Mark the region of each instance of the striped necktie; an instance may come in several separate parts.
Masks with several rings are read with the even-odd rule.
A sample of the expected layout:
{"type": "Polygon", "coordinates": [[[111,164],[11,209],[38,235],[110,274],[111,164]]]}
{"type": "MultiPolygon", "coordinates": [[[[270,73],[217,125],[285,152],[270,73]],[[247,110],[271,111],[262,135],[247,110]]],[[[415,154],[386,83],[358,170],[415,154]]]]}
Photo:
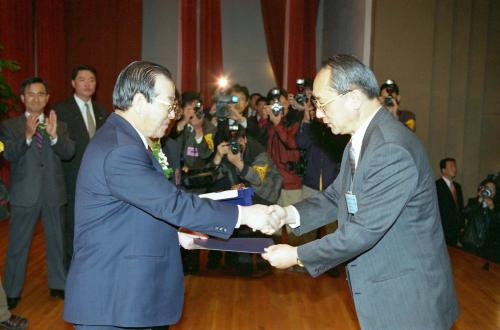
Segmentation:
{"type": "Polygon", "coordinates": [[[35,144],[39,151],[41,151],[43,144],[43,136],[40,130],[37,128],[34,135],[34,140],[35,144]]]}

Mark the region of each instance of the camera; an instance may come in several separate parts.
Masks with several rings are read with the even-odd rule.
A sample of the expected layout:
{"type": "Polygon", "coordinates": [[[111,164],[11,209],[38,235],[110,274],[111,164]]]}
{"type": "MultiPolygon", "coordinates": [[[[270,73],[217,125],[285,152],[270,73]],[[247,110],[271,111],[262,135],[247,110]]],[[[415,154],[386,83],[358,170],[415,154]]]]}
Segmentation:
{"type": "Polygon", "coordinates": [[[241,152],[242,150],[242,146],[239,142],[238,134],[239,126],[236,124],[232,125],[229,125],[229,140],[230,148],[231,152],[235,155],[241,152]]]}
{"type": "Polygon", "coordinates": [[[307,96],[305,94],[305,80],[302,78],[296,80],[297,94],[295,95],[295,99],[297,103],[302,104],[306,103],[308,100],[307,96]]]}
{"type": "Polygon", "coordinates": [[[288,162],[286,163],[287,167],[288,170],[295,173],[295,174],[299,176],[303,176],[305,172],[305,168],[306,166],[305,162],[301,160],[301,161],[292,162],[288,162]]]}
{"type": "Polygon", "coordinates": [[[270,91],[271,96],[271,100],[270,101],[271,105],[271,109],[274,116],[277,116],[281,113],[283,113],[284,107],[280,102],[280,98],[281,94],[279,89],[275,88],[270,91]]]}
{"type": "Polygon", "coordinates": [[[391,96],[386,96],[388,97],[384,97],[384,105],[387,106],[391,107],[395,105],[395,102],[393,97],[391,96]]]}
{"type": "Polygon", "coordinates": [[[493,195],[493,191],[487,186],[484,186],[480,187],[479,195],[483,198],[491,198],[493,195]]]}
{"type": "Polygon", "coordinates": [[[216,106],[216,116],[219,120],[223,120],[229,118],[231,114],[231,112],[229,106],[230,104],[234,104],[238,103],[239,100],[237,96],[232,96],[227,92],[221,92],[217,93],[215,98],[216,106]]]}
{"type": "Polygon", "coordinates": [[[201,102],[200,101],[196,101],[195,105],[194,103],[194,108],[195,114],[198,119],[201,119],[203,115],[203,107],[201,102]]]}

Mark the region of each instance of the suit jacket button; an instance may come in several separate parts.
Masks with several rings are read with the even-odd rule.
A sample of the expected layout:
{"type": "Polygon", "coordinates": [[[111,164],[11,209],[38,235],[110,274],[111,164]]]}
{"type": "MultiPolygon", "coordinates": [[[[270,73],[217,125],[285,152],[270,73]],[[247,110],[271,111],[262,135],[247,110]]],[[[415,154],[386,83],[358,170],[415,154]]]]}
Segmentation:
{"type": "Polygon", "coordinates": [[[225,229],[224,227],[223,232],[225,232],[226,234],[227,230],[226,227],[225,229]]]}

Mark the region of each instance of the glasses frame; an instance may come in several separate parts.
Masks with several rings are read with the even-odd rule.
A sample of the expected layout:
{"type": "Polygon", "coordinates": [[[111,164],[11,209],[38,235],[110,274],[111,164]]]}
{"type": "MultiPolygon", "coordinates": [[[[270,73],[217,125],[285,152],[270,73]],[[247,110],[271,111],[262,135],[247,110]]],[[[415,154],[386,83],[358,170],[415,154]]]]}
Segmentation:
{"type": "Polygon", "coordinates": [[[171,103],[167,101],[161,99],[157,97],[156,96],[153,100],[168,107],[167,110],[169,117],[172,112],[174,113],[174,119],[179,119],[182,113],[180,110],[179,112],[180,108],[178,102],[178,100],[176,99],[171,103]]]}
{"type": "Polygon", "coordinates": [[[313,96],[312,101],[316,109],[322,112],[326,112],[324,110],[327,105],[335,101],[341,97],[351,92],[353,90],[349,90],[349,91],[344,92],[335,96],[323,103],[320,103],[316,97],[314,97],[313,96]]]}

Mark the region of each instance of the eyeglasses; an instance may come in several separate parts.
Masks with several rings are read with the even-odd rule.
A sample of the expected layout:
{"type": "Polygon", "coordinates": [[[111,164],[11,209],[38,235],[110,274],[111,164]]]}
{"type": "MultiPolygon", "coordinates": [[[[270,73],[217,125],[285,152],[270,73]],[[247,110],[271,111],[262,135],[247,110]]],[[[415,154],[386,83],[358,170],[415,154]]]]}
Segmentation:
{"type": "Polygon", "coordinates": [[[350,90],[343,93],[337,95],[323,103],[319,102],[319,100],[315,97],[313,95],[312,100],[312,101],[316,109],[323,112],[326,106],[327,105],[335,101],[342,96],[347,94],[352,91],[350,90]]]}
{"type": "Polygon", "coordinates": [[[160,98],[155,97],[154,100],[155,101],[159,103],[167,106],[168,115],[170,116],[171,113],[174,113],[174,119],[179,119],[182,114],[180,107],[178,105],[178,100],[176,99],[172,102],[167,101],[159,99],[160,98]]]}
{"type": "Polygon", "coordinates": [[[28,92],[23,94],[25,95],[25,96],[30,98],[41,97],[45,97],[49,94],[45,92],[40,92],[36,93],[32,92],[28,92]]]}

